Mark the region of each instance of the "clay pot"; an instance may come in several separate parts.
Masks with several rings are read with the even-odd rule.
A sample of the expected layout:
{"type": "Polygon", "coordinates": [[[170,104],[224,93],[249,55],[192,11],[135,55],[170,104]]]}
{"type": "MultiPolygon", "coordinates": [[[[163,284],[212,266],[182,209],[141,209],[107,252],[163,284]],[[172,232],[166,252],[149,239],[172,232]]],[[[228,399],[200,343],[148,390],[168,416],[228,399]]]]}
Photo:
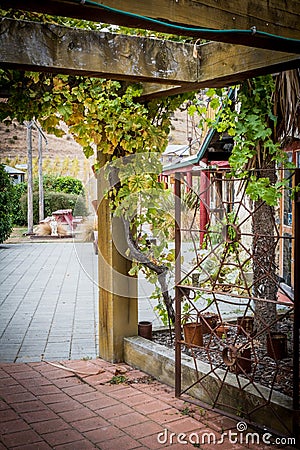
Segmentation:
{"type": "Polygon", "coordinates": [[[152,340],[152,322],[146,321],[142,321],[138,323],[138,335],[142,337],[147,339],[152,340]]]}
{"type": "Polygon", "coordinates": [[[184,339],[186,343],[187,344],[199,346],[203,346],[203,339],[202,324],[198,322],[194,322],[196,323],[186,323],[183,325],[184,339]]]}
{"type": "Polygon", "coordinates": [[[249,334],[250,336],[253,332],[253,330],[254,318],[251,316],[239,316],[241,317],[237,317],[238,333],[238,335],[245,334],[249,334]]]}
{"type": "Polygon", "coordinates": [[[219,324],[215,330],[216,333],[219,338],[226,338],[227,336],[227,334],[230,328],[229,326],[221,324],[220,326],[219,324]]]}
{"type": "Polygon", "coordinates": [[[210,314],[206,314],[200,315],[200,322],[201,320],[203,334],[208,334],[210,333],[216,328],[219,317],[217,314],[209,313],[210,314]]]}
{"type": "Polygon", "coordinates": [[[267,352],[269,356],[275,360],[279,360],[287,357],[287,336],[285,333],[277,332],[272,332],[267,335],[267,352]]]}

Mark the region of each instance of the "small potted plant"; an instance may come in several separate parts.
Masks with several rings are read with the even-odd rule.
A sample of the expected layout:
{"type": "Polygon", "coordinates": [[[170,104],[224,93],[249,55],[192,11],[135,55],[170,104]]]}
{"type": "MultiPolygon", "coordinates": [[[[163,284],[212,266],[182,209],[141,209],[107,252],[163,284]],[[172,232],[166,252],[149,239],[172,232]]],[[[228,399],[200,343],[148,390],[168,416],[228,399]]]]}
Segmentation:
{"type": "Polygon", "coordinates": [[[222,339],[226,339],[227,337],[227,335],[231,327],[223,323],[219,323],[221,324],[218,324],[215,330],[216,333],[218,337],[222,339]]]}
{"type": "Polygon", "coordinates": [[[185,343],[188,345],[203,346],[203,335],[202,324],[199,316],[197,313],[196,321],[193,312],[194,311],[190,309],[188,304],[185,304],[183,308],[182,323],[184,338],[185,343]]]}

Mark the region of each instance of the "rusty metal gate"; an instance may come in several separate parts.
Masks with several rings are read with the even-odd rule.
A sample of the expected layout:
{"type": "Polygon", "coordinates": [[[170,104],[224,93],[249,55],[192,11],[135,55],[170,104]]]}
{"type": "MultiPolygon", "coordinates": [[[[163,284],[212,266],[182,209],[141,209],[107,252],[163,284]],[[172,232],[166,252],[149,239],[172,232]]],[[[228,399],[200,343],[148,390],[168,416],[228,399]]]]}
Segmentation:
{"type": "MultiPolygon", "coordinates": [[[[299,386],[299,345],[300,235],[300,197],[298,193],[293,202],[284,190],[280,207],[273,208],[260,201],[250,201],[247,192],[249,177],[234,180],[224,171],[200,170],[189,178],[189,186],[183,173],[175,173],[175,251],[176,255],[175,282],[176,313],[175,384],[176,395],[190,402],[203,405],[255,426],[270,430],[281,436],[298,436],[299,386]],[[285,223],[291,233],[286,232],[285,223]]],[[[300,169],[296,169],[294,175],[284,172],[278,176],[288,177],[297,185],[300,181],[300,169]]]]}

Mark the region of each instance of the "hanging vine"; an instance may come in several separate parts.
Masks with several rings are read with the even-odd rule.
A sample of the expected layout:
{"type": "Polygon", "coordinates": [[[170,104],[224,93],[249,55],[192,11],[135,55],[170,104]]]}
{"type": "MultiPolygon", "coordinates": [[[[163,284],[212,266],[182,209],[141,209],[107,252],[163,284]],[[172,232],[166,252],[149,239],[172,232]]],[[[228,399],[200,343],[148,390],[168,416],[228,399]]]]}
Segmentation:
{"type": "Polygon", "coordinates": [[[130,275],[134,275],[137,271],[142,269],[150,281],[159,285],[170,318],[174,322],[174,312],[168,291],[166,278],[173,259],[173,251],[169,250],[167,243],[170,227],[166,226],[166,218],[159,207],[162,197],[169,195],[164,190],[163,184],[158,181],[158,176],[163,169],[158,155],[166,148],[170,126],[170,115],[187,98],[194,94],[188,94],[157,100],[144,104],[137,102],[142,90],[138,85],[123,86],[120,82],[102,79],[65,75],[54,75],[42,73],[9,71],[2,71],[0,73],[0,83],[9,88],[10,94],[7,102],[1,105],[0,120],[8,123],[15,118],[21,123],[25,120],[37,119],[46,132],[61,136],[65,132],[61,126],[62,120],[68,127],[68,131],[82,147],[87,158],[94,156],[95,160],[94,167],[96,171],[101,167],[96,155],[106,155],[108,169],[117,171],[118,182],[105,194],[110,198],[111,212],[122,217],[127,231],[127,243],[134,261],[130,275]],[[158,245],[149,250],[145,233],[137,237],[137,231],[141,230],[143,223],[150,224],[157,238],[158,245]],[[124,157],[141,154],[141,158],[127,159],[124,165],[124,157]],[[136,209],[138,204],[142,204],[143,208],[137,216],[136,209]],[[153,156],[144,158],[145,153],[153,156]]]}

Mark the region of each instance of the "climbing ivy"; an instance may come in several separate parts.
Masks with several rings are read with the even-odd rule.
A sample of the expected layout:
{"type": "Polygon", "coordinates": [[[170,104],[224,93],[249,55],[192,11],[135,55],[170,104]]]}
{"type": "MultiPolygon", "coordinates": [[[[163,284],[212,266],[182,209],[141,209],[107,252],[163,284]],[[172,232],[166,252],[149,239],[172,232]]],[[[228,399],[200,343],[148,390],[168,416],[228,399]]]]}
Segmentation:
{"type": "MultiPolygon", "coordinates": [[[[67,125],[68,131],[82,147],[86,157],[95,157],[94,170],[100,170],[102,163],[98,159],[104,156],[110,170],[115,169],[118,174],[118,181],[106,194],[109,198],[113,215],[122,215],[130,224],[130,231],[133,235],[133,240],[141,253],[146,252],[151,268],[140,262],[134,263],[130,275],[142,267],[149,281],[156,283],[161,279],[155,270],[166,273],[173,259],[173,252],[167,249],[167,241],[169,229],[165,222],[165,211],[159,207],[159,202],[165,196],[163,184],[157,178],[162,169],[159,157],[146,157],[127,159],[131,155],[154,153],[158,155],[166,148],[170,127],[170,116],[186,98],[194,96],[192,93],[150,101],[146,105],[138,101],[143,89],[137,85],[125,85],[116,81],[67,75],[56,75],[32,72],[5,71],[0,70],[0,84],[10,88],[10,96],[7,102],[1,104],[0,121],[9,122],[15,118],[21,123],[35,118],[46,132],[61,136],[66,132],[61,126],[61,121],[67,125]],[[137,234],[142,228],[143,223],[150,224],[159,244],[150,250],[145,233],[137,234]],[[139,205],[143,205],[138,214],[133,211],[139,205]],[[122,163],[127,156],[126,164],[122,163]]],[[[137,259],[141,254],[136,254],[137,259]]]]}
{"type": "MultiPolygon", "coordinates": [[[[68,125],[68,131],[81,146],[87,157],[94,156],[96,160],[94,167],[98,171],[101,165],[96,157],[103,155],[118,179],[107,193],[114,214],[124,217],[131,225],[134,240],[139,243],[141,249],[147,251],[147,235],[137,235],[143,223],[150,223],[159,241],[159,245],[148,254],[151,264],[144,269],[149,279],[155,282],[159,279],[159,273],[153,273],[149,267],[154,263],[163,272],[175,255],[164,251],[169,228],[165,225],[165,215],[159,207],[158,199],[168,202],[168,198],[163,199],[163,186],[157,179],[157,174],[162,170],[158,157],[155,161],[145,157],[128,159],[128,156],[153,152],[159,154],[165,149],[170,128],[170,114],[187,99],[192,100],[189,109],[191,114],[198,113],[202,119],[199,123],[206,121],[220,133],[226,132],[233,137],[235,145],[229,160],[234,176],[242,176],[247,171],[252,171],[251,179],[246,191],[253,200],[264,199],[270,206],[277,203],[283,181],[271,180],[268,176],[257,175],[255,171],[263,160],[265,167],[272,167],[272,164],[288,166],[286,157],[279,144],[273,139],[276,120],[273,109],[274,80],[271,76],[248,80],[237,88],[236,104],[238,108],[233,107],[232,100],[221,90],[208,89],[206,95],[212,107],[216,109],[222,107],[215,120],[206,120],[206,105],[200,97],[195,98],[193,93],[159,99],[146,103],[139,102],[143,87],[136,85],[126,85],[117,81],[68,75],[56,75],[44,73],[0,70],[0,86],[9,88],[10,96],[7,103],[1,103],[0,120],[11,121],[14,117],[20,122],[34,118],[39,121],[44,130],[57,136],[62,136],[64,132],[60,125],[62,120],[68,125]],[[138,205],[143,206],[137,215],[134,211],[138,205]]],[[[105,25],[94,24],[90,22],[33,14],[35,20],[51,20],[64,25],[82,27],[88,29],[101,29],[105,25]]],[[[14,12],[14,17],[32,19],[32,13],[14,12]]],[[[140,268],[142,263],[136,262],[131,271],[132,275],[140,268]]]]}
{"type": "MultiPolygon", "coordinates": [[[[130,274],[134,274],[142,268],[150,281],[156,283],[160,278],[160,284],[165,284],[164,275],[174,259],[174,252],[167,249],[167,244],[172,218],[161,203],[169,204],[169,192],[164,191],[164,185],[157,180],[162,168],[159,155],[166,148],[170,127],[170,115],[188,98],[194,98],[192,93],[158,99],[145,103],[138,101],[143,89],[138,85],[130,85],[116,81],[67,75],[56,75],[44,73],[0,70],[0,86],[10,91],[10,96],[6,104],[1,104],[0,120],[8,122],[15,118],[21,123],[35,118],[46,132],[61,136],[66,132],[61,126],[62,120],[68,127],[68,131],[82,147],[86,157],[95,157],[94,170],[99,171],[106,160],[107,171],[106,175],[109,180],[114,172],[117,176],[117,181],[106,192],[113,214],[123,217],[126,223],[130,223],[130,234],[135,245],[131,250],[132,254],[137,249],[146,255],[147,264],[143,264],[139,261],[140,253],[136,253],[137,261],[133,263],[130,274]],[[150,225],[157,244],[149,249],[149,242],[143,228],[144,223],[150,225]],[[127,158],[139,153],[141,158],[127,158]]],[[[134,30],[97,23],[22,11],[0,10],[0,15],[22,20],[31,20],[93,30],[103,30],[126,34],[131,34],[186,41],[191,39],[142,30],[134,30]]]]}
{"type": "Polygon", "coordinates": [[[234,138],[234,146],[229,161],[231,169],[231,175],[239,177],[250,175],[250,180],[246,192],[252,200],[261,199],[271,206],[275,206],[282,194],[282,187],[288,187],[288,180],[272,180],[267,176],[263,177],[263,172],[257,173],[259,169],[271,169],[273,164],[277,167],[294,168],[293,164],[288,161],[287,155],[282,148],[281,143],[274,138],[277,124],[277,118],[274,113],[275,76],[268,75],[247,80],[242,84],[235,87],[235,99],[228,95],[228,90],[210,89],[206,93],[207,102],[216,112],[216,119],[207,119],[205,115],[205,106],[197,100],[193,102],[189,109],[190,114],[198,113],[202,119],[201,123],[205,122],[221,134],[226,133],[234,138]]]}

